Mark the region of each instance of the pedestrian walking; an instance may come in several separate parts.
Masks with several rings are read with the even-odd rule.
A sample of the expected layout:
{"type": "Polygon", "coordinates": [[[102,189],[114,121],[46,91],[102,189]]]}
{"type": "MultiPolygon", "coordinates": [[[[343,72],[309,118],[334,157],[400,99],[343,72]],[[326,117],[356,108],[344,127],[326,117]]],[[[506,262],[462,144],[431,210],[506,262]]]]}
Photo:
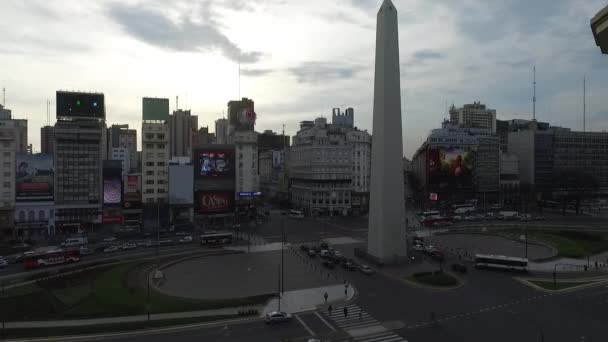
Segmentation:
{"type": "Polygon", "coordinates": [[[328,294],[326,291],[324,294],[325,304],[327,304],[328,294]]]}
{"type": "Polygon", "coordinates": [[[345,319],[348,315],[348,309],[345,305],[344,310],[343,308],[345,319]]]}
{"type": "Polygon", "coordinates": [[[328,308],[328,312],[330,316],[331,316],[333,308],[331,304],[330,304],[328,308]]]}

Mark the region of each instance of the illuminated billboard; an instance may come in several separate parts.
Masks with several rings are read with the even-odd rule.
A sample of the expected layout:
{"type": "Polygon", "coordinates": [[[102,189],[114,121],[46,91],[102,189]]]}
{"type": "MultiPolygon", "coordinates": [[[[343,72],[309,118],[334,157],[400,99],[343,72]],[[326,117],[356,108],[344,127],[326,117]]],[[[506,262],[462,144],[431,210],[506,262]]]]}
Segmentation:
{"type": "Polygon", "coordinates": [[[224,213],[233,211],[234,203],[234,192],[224,191],[211,192],[205,191],[199,191],[196,195],[196,209],[198,213],[203,214],[209,214],[224,213]]]}
{"type": "Polygon", "coordinates": [[[466,187],[472,185],[472,178],[473,168],[475,161],[475,155],[473,151],[454,148],[443,148],[429,149],[427,152],[427,168],[429,184],[437,185],[441,187],[466,187]]]}
{"type": "Polygon", "coordinates": [[[20,202],[33,201],[52,201],[54,196],[54,179],[53,154],[33,154],[17,153],[16,158],[16,201],[20,202]]]}
{"type": "Polygon", "coordinates": [[[144,97],[142,100],[142,108],[143,120],[153,120],[164,121],[169,120],[169,100],[162,98],[150,98],[144,97]]]}
{"type": "Polygon", "coordinates": [[[227,177],[232,175],[233,165],[232,155],[231,151],[200,151],[198,155],[198,163],[196,172],[199,178],[227,177]]]}
{"type": "Polygon", "coordinates": [[[105,111],[104,94],[94,93],[56,91],[56,113],[57,117],[80,117],[105,119],[105,111]]]}
{"type": "Polygon", "coordinates": [[[122,198],[122,183],[120,178],[104,178],[103,184],[104,184],[103,190],[104,202],[104,206],[108,207],[111,206],[120,206],[122,198]]]}

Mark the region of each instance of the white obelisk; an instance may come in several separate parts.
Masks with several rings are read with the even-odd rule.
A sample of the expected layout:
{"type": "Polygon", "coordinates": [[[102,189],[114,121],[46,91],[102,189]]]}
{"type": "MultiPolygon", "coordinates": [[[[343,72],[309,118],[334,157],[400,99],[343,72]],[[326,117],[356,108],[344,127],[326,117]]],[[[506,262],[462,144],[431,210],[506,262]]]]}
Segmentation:
{"type": "Polygon", "coordinates": [[[371,179],[370,208],[368,226],[368,253],[384,262],[391,262],[406,256],[404,182],[402,160],[403,156],[402,133],[399,53],[397,10],[390,0],[384,0],[377,16],[373,124],[371,179]]]}

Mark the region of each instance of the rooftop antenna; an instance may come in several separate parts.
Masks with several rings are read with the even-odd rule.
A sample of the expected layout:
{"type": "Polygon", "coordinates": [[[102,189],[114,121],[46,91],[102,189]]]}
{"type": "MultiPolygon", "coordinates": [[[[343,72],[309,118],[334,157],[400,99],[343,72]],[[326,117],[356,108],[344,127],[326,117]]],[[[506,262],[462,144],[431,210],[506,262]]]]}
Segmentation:
{"type": "Polygon", "coordinates": [[[240,56],[239,54],[238,67],[238,100],[241,100],[240,87],[241,89],[241,67],[240,60],[240,56]]]}
{"type": "Polygon", "coordinates": [[[176,97],[176,111],[178,111],[179,110],[178,97],[177,95],[176,97]]]}
{"type": "Polygon", "coordinates": [[[584,77],[583,82],[583,132],[586,132],[586,77],[584,77]]]}
{"type": "Polygon", "coordinates": [[[535,66],[533,66],[533,120],[536,120],[535,114],[536,102],[536,88],[535,71],[535,66]]]}
{"type": "Polygon", "coordinates": [[[50,126],[50,102],[47,98],[47,126],[50,126]]]}
{"type": "Polygon", "coordinates": [[[3,107],[6,107],[5,99],[6,89],[4,86],[2,90],[3,92],[3,107]]]}

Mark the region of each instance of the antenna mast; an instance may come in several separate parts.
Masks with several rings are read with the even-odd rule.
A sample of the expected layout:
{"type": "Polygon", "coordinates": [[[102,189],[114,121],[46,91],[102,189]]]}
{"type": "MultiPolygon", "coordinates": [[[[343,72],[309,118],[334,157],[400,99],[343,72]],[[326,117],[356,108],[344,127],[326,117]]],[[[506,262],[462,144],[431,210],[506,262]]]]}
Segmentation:
{"type": "Polygon", "coordinates": [[[586,132],[586,77],[584,77],[583,82],[583,132],[586,132]]]}
{"type": "Polygon", "coordinates": [[[178,97],[177,95],[176,97],[176,111],[178,111],[179,110],[178,97]]]}
{"type": "Polygon", "coordinates": [[[5,98],[6,89],[4,86],[2,90],[3,92],[3,107],[6,107],[5,98]]]}
{"type": "Polygon", "coordinates": [[[240,61],[240,57],[239,55],[238,68],[238,100],[241,100],[240,90],[241,86],[241,72],[240,61]]]}
{"type": "Polygon", "coordinates": [[[535,66],[533,66],[533,120],[536,120],[535,114],[536,96],[536,88],[535,71],[535,66]]]}

